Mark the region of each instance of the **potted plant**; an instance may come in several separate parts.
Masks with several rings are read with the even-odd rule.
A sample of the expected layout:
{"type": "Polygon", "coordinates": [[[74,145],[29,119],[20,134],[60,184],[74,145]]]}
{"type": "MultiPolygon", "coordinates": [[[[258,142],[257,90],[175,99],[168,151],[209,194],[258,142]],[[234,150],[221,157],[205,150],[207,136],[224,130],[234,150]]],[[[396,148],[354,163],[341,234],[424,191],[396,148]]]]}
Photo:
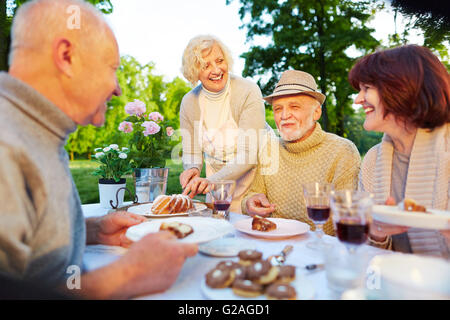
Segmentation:
{"type": "Polygon", "coordinates": [[[125,111],[129,116],[120,124],[118,129],[129,136],[129,155],[134,169],[135,187],[139,202],[153,201],[158,195],[166,193],[168,173],[169,169],[165,167],[166,159],[170,157],[172,148],[174,143],[171,138],[174,132],[173,127],[169,126],[162,115],[158,112],[154,112],[146,113],[146,107],[145,103],[137,99],[125,105],[125,111]]]}
{"type": "Polygon", "coordinates": [[[98,184],[99,188],[100,205],[105,208],[112,208],[111,201],[116,205],[116,193],[118,200],[117,206],[121,206],[123,202],[125,190],[123,189],[117,194],[118,190],[126,186],[126,179],[122,176],[132,173],[133,169],[128,154],[130,150],[124,146],[121,150],[117,144],[110,144],[112,145],[102,148],[95,148],[95,161],[101,164],[93,173],[93,175],[100,176],[98,184]]]}

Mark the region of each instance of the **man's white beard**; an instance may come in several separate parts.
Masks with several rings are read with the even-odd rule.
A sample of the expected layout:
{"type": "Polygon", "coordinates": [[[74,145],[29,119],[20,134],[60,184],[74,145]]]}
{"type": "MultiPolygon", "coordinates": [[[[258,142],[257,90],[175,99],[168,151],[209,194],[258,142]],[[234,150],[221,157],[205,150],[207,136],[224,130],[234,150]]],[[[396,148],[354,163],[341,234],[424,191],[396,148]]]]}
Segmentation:
{"type": "Polygon", "coordinates": [[[295,141],[300,139],[303,137],[304,133],[301,129],[299,129],[294,132],[288,133],[284,133],[281,131],[279,131],[282,139],[287,142],[295,141]]]}

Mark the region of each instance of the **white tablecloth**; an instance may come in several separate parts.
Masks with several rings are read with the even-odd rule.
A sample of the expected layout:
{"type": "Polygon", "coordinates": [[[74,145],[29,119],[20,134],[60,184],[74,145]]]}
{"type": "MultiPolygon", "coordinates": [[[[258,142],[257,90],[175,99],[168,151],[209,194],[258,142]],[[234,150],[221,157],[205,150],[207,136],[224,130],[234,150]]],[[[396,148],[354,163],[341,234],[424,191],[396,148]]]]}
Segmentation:
{"type": "MultiPolygon", "coordinates": [[[[323,263],[323,258],[320,252],[314,251],[306,247],[306,243],[314,237],[311,231],[306,234],[294,237],[277,240],[272,240],[253,237],[235,230],[233,235],[240,239],[244,239],[256,246],[257,250],[262,252],[264,257],[279,253],[288,244],[293,245],[294,249],[288,256],[286,264],[294,265],[300,267],[298,272],[302,273],[312,283],[315,289],[315,299],[334,299],[339,298],[327,286],[325,270],[310,272],[301,267],[314,263],[323,263]]],[[[207,256],[199,252],[195,257],[187,259],[176,282],[170,289],[163,293],[146,296],[139,298],[146,299],[163,299],[168,300],[172,299],[183,300],[204,300],[205,298],[201,290],[201,282],[204,278],[206,273],[214,267],[219,261],[232,259],[207,256]]],[[[99,245],[87,246],[84,257],[84,264],[88,271],[98,268],[112,262],[126,252],[124,248],[99,245]]],[[[99,204],[82,205],[85,217],[91,217],[104,215],[109,210],[101,208],[99,204]]],[[[387,253],[387,251],[368,246],[364,246],[370,256],[387,253]]],[[[230,213],[230,222],[234,223],[240,219],[245,219],[249,217],[240,214],[230,213]]],[[[339,241],[334,237],[325,235],[324,238],[329,242],[336,243],[339,241]]]]}

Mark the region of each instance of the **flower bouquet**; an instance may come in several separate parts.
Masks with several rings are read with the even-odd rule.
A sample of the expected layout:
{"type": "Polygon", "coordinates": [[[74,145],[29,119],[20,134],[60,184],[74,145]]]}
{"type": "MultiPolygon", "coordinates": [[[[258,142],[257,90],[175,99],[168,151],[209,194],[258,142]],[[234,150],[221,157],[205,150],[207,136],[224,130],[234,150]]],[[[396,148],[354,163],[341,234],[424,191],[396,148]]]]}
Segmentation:
{"type": "Polygon", "coordinates": [[[145,103],[136,99],[125,106],[125,111],[129,116],[120,124],[118,129],[126,134],[130,135],[129,144],[130,151],[129,153],[134,168],[161,168],[165,167],[166,159],[170,156],[173,145],[171,140],[174,130],[171,126],[167,126],[163,116],[158,112],[151,112],[147,116],[145,103]]]}
{"type": "Polygon", "coordinates": [[[100,166],[91,174],[102,177],[99,180],[99,191],[100,203],[102,207],[107,208],[114,207],[113,204],[117,199],[116,207],[122,205],[124,197],[125,190],[119,190],[126,187],[126,179],[122,176],[132,173],[133,169],[128,155],[129,149],[124,147],[121,150],[117,144],[111,144],[110,146],[103,148],[95,148],[95,158],[93,160],[100,163],[100,166]]]}

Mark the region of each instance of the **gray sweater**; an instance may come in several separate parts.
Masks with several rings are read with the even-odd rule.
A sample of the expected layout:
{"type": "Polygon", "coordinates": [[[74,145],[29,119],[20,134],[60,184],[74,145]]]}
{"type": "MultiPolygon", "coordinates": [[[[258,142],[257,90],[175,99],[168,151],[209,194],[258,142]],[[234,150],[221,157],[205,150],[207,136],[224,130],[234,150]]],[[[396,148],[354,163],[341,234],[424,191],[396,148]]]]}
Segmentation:
{"type": "Polygon", "coordinates": [[[55,285],[67,276],[67,266],[74,265],[81,267],[86,238],[85,223],[78,194],[69,169],[67,153],[64,148],[68,134],[76,130],[76,124],[56,106],[31,87],[5,73],[0,73],[0,119],[2,126],[0,137],[0,175],[2,180],[0,187],[0,272],[29,280],[34,280],[51,285],[55,285]]]}

